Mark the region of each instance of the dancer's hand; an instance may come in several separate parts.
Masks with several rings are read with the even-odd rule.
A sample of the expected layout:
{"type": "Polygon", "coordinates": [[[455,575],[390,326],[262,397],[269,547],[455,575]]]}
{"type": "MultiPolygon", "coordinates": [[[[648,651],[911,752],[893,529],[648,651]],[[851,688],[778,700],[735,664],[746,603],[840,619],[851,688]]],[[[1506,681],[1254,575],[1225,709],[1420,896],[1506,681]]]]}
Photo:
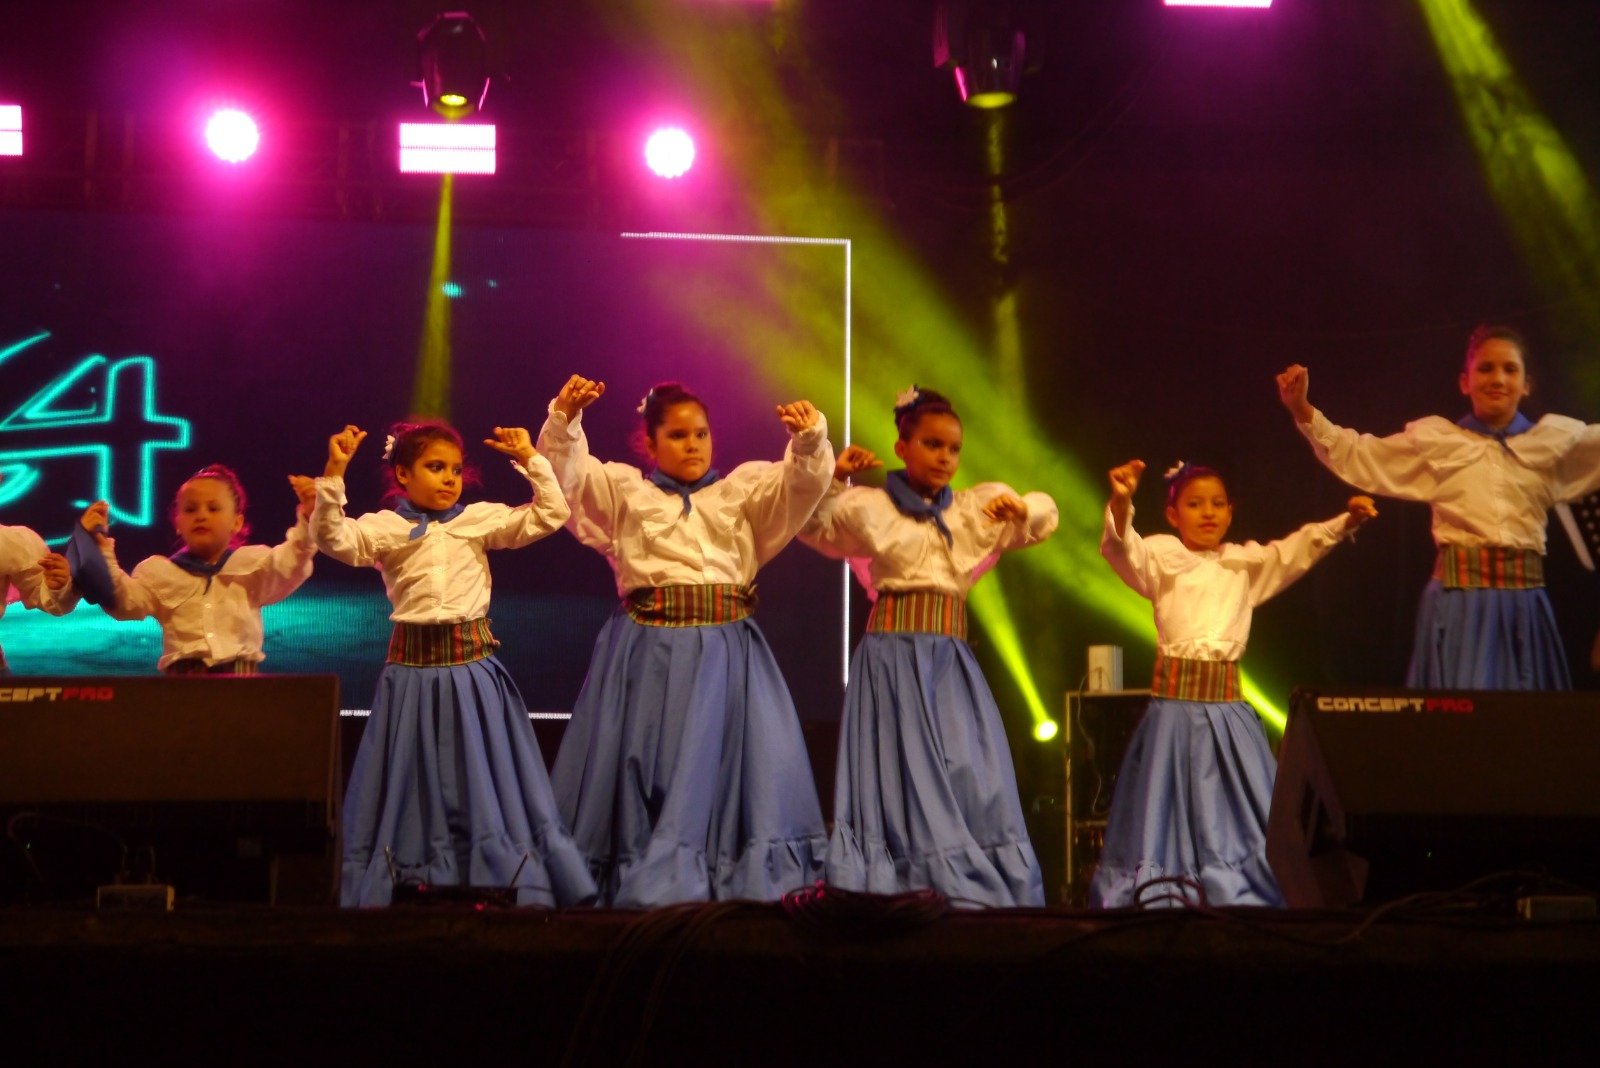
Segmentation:
{"type": "Polygon", "coordinates": [[[554,408],[569,419],[599,399],[605,391],[605,382],[589,379],[574,373],[561,388],[554,401],[554,408]]]}
{"type": "Polygon", "coordinates": [[[1368,521],[1376,517],[1378,513],[1372,498],[1364,495],[1358,495],[1350,498],[1347,504],[1346,525],[1347,529],[1354,530],[1368,521]]]}
{"type": "Polygon", "coordinates": [[[1281,401],[1298,423],[1308,423],[1312,420],[1314,409],[1308,400],[1309,382],[1309,372],[1307,368],[1295,363],[1276,376],[1276,380],[1281,401]]]}
{"type": "Polygon", "coordinates": [[[526,468],[528,462],[537,452],[527,428],[517,427],[497,427],[493,428],[495,437],[484,439],[484,443],[499,452],[513,458],[517,463],[526,468]]]}
{"type": "Polygon", "coordinates": [[[882,462],[869,450],[857,445],[849,445],[844,448],[837,457],[833,477],[837,481],[845,481],[864,470],[883,466],[882,462]]]}
{"type": "Polygon", "coordinates": [[[995,522],[1026,521],[1028,514],[1027,504],[1021,499],[1013,494],[1001,494],[985,504],[981,512],[990,520],[995,522]]]}
{"type": "Polygon", "coordinates": [[[819,411],[807,400],[798,400],[792,403],[776,405],[776,412],[781,422],[793,433],[815,426],[821,417],[819,411]]]}
{"type": "Polygon", "coordinates": [[[66,558],[61,554],[52,552],[47,554],[38,561],[39,565],[44,574],[45,585],[55,592],[64,589],[70,581],[70,567],[66,558]]]}
{"type": "Polygon", "coordinates": [[[325,477],[337,477],[342,478],[349,462],[368,434],[354,425],[346,425],[344,429],[330,437],[328,444],[328,457],[324,473],[325,477]]]}

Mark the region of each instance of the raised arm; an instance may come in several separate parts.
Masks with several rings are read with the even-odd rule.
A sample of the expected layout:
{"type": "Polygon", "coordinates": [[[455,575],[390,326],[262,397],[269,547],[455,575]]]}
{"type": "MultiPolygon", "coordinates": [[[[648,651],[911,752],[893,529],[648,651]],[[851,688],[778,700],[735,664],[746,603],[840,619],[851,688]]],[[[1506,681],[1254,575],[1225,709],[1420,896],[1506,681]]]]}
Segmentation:
{"type": "Polygon", "coordinates": [[[1320,462],[1344,481],[1367,492],[1411,500],[1429,500],[1437,488],[1437,478],[1413,433],[1409,431],[1382,438],[1334,425],[1308,401],[1309,371],[1301,365],[1292,365],[1277,376],[1280,400],[1295,419],[1297,428],[1307,438],[1320,462]]]}
{"type": "Polygon", "coordinates": [[[1132,498],[1146,464],[1136,459],[1112,469],[1108,475],[1111,491],[1105,514],[1105,521],[1100,548],[1102,555],[1127,585],[1142,596],[1153,599],[1156,583],[1152,561],[1143,540],[1133,528],[1131,522],[1134,511],[1132,498]]]}
{"type": "Polygon", "coordinates": [[[831,445],[828,441],[825,417],[807,400],[776,406],[776,415],[792,436],[782,461],[768,466],[758,476],[745,500],[744,513],[751,525],[758,562],[763,563],[777,554],[806,524],[827,492],[834,472],[835,460],[831,445]]]}
{"type": "Polygon", "coordinates": [[[511,458],[512,465],[529,483],[535,493],[530,503],[508,509],[505,523],[492,532],[485,542],[487,548],[495,549],[520,547],[537,540],[559,529],[570,518],[571,510],[561,490],[549,461],[537,453],[527,430],[519,427],[495,427],[494,438],[485,439],[485,444],[511,458]]]}
{"type": "Polygon", "coordinates": [[[581,543],[604,552],[611,549],[625,503],[625,497],[614,481],[613,475],[622,476],[621,465],[604,465],[590,454],[582,424],[582,411],[599,399],[605,391],[604,383],[574,374],[550,403],[548,416],[538,435],[538,452],[548,460],[571,512],[569,526],[581,543]]]}
{"type": "Polygon", "coordinates": [[[310,522],[311,537],[315,547],[337,560],[353,566],[371,566],[377,558],[371,540],[356,522],[345,515],[346,498],[344,476],[348,463],[366,436],[366,432],[348,424],[343,430],[331,436],[328,445],[328,456],[323,476],[315,480],[315,497],[310,522]]]}
{"type": "Polygon", "coordinates": [[[1378,515],[1372,499],[1366,496],[1354,496],[1348,501],[1346,513],[1326,521],[1308,524],[1284,538],[1262,545],[1253,542],[1228,548],[1224,558],[1224,563],[1232,553],[1238,552],[1249,570],[1251,604],[1258,605],[1286,589],[1363,524],[1378,515]]]}

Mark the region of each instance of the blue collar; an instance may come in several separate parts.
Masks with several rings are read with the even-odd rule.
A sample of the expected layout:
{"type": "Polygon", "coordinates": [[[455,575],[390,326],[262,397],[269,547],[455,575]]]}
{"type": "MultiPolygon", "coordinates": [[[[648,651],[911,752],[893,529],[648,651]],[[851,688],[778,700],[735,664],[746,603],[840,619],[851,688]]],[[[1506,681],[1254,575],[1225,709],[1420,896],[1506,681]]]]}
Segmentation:
{"type": "Polygon", "coordinates": [[[1507,439],[1524,433],[1532,429],[1535,424],[1519,411],[1514,416],[1511,422],[1503,430],[1497,430],[1488,426],[1471,413],[1467,414],[1457,421],[1457,425],[1483,436],[1494,438],[1504,447],[1508,448],[1507,439]]]}
{"type": "Polygon", "coordinates": [[[692,483],[686,483],[666,474],[657,468],[647,476],[649,481],[666,492],[678,494],[683,500],[683,514],[688,515],[692,509],[690,498],[693,493],[720,480],[720,473],[714,469],[708,470],[706,474],[692,483]]]}
{"type": "Polygon", "coordinates": [[[429,522],[447,523],[463,513],[464,507],[459,501],[447,509],[439,511],[425,511],[417,508],[409,498],[402,498],[392,509],[404,518],[417,523],[408,536],[409,540],[415,540],[425,535],[429,522]]]}
{"type": "Polygon", "coordinates": [[[886,478],[885,488],[895,506],[901,513],[917,519],[931,519],[948,544],[953,545],[953,536],[944,519],[943,513],[950,505],[953,499],[953,492],[948,485],[942,487],[932,500],[925,499],[910,485],[908,476],[904,468],[889,472],[886,478]]]}

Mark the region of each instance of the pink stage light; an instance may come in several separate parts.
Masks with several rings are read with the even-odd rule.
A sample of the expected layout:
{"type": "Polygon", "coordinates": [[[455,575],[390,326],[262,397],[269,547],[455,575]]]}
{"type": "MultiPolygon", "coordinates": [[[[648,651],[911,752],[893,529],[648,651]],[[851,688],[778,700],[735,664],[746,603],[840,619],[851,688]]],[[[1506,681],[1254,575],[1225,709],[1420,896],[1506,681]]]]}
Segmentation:
{"type": "Polygon", "coordinates": [[[692,168],[695,157],[695,142],[685,130],[675,127],[660,128],[649,135],[644,148],[646,162],[652,172],[663,178],[674,179],[682,176],[692,168]]]}
{"type": "Polygon", "coordinates": [[[205,136],[207,145],[218,158],[230,164],[238,164],[250,158],[260,145],[260,133],[256,123],[249,115],[237,109],[227,108],[216,111],[206,123],[205,136]]]}
{"type": "Polygon", "coordinates": [[[1271,7],[1273,0],[1164,0],[1165,6],[1181,6],[1266,9],[1271,7]]]}
{"type": "Polygon", "coordinates": [[[496,128],[494,124],[432,123],[401,123],[399,129],[399,171],[408,173],[494,174],[496,169],[496,128]]]}
{"type": "Polygon", "coordinates": [[[23,152],[22,131],[22,110],[19,104],[0,104],[0,156],[21,156],[23,152]]]}

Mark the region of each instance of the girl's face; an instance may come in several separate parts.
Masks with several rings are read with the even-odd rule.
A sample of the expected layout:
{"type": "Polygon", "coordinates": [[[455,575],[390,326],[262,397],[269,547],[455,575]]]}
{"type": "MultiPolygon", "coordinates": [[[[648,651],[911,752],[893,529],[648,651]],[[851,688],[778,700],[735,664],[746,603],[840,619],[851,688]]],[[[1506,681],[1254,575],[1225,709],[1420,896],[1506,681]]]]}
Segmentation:
{"type": "Polygon", "coordinates": [[[1174,503],[1166,509],[1166,519],[1177,532],[1184,545],[1192,551],[1203,552],[1216,550],[1223,540],[1231,523],[1233,512],[1225,487],[1220,479],[1210,476],[1201,476],[1191,480],[1181,488],[1174,503]]]}
{"type": "Polygon", "coordinates": [[[1521,400],[1531,392],[1531,383],[1527,376],[1520,348],[1512,341],[1501,338],[1490,338],[1479,345],[1469,357],[1460,378],[1460,392],[1470,400],[1475,417],[1493,429],[1504,429],[1516,415],[1521,400]]]}
{"type": "Polygon", "coordinates": [[[450,441],[437,439],[429,441],[410,466],[397,466],[395,470],[396,480],[412,504],[421,511],[437,512],[448,509],[457,503],[462,491],[463,457],[460,449],[450,441]]]}
{"type": "Polygon", "coordinates": [[[656,467],[665,474],[681,482],[692,483],[703,477],[710,470],[712,455],[712,438],[705,410],[698,402],[684,401],[667,407],[659,424],[647,441],[649,455],[656,467]]]}
{"type": "Polygon", "coordinates": [[[908,480],[913,489],[925,497],[932,497],[948,485],[959,468],[963,434],[962,424],[954,415],[942,412],[921,415],[907,438],[895,441],[895,455],[904,463],[908,480]]]}
{"type": "Polygon", "coordinates": [[[206,563],[215,564],[242,528],[244,520],[238,510],[231,488],[223,481],[213,478],[195,478],[180,486],[174,509],[174,527],[189,552],[206,563]]]}

